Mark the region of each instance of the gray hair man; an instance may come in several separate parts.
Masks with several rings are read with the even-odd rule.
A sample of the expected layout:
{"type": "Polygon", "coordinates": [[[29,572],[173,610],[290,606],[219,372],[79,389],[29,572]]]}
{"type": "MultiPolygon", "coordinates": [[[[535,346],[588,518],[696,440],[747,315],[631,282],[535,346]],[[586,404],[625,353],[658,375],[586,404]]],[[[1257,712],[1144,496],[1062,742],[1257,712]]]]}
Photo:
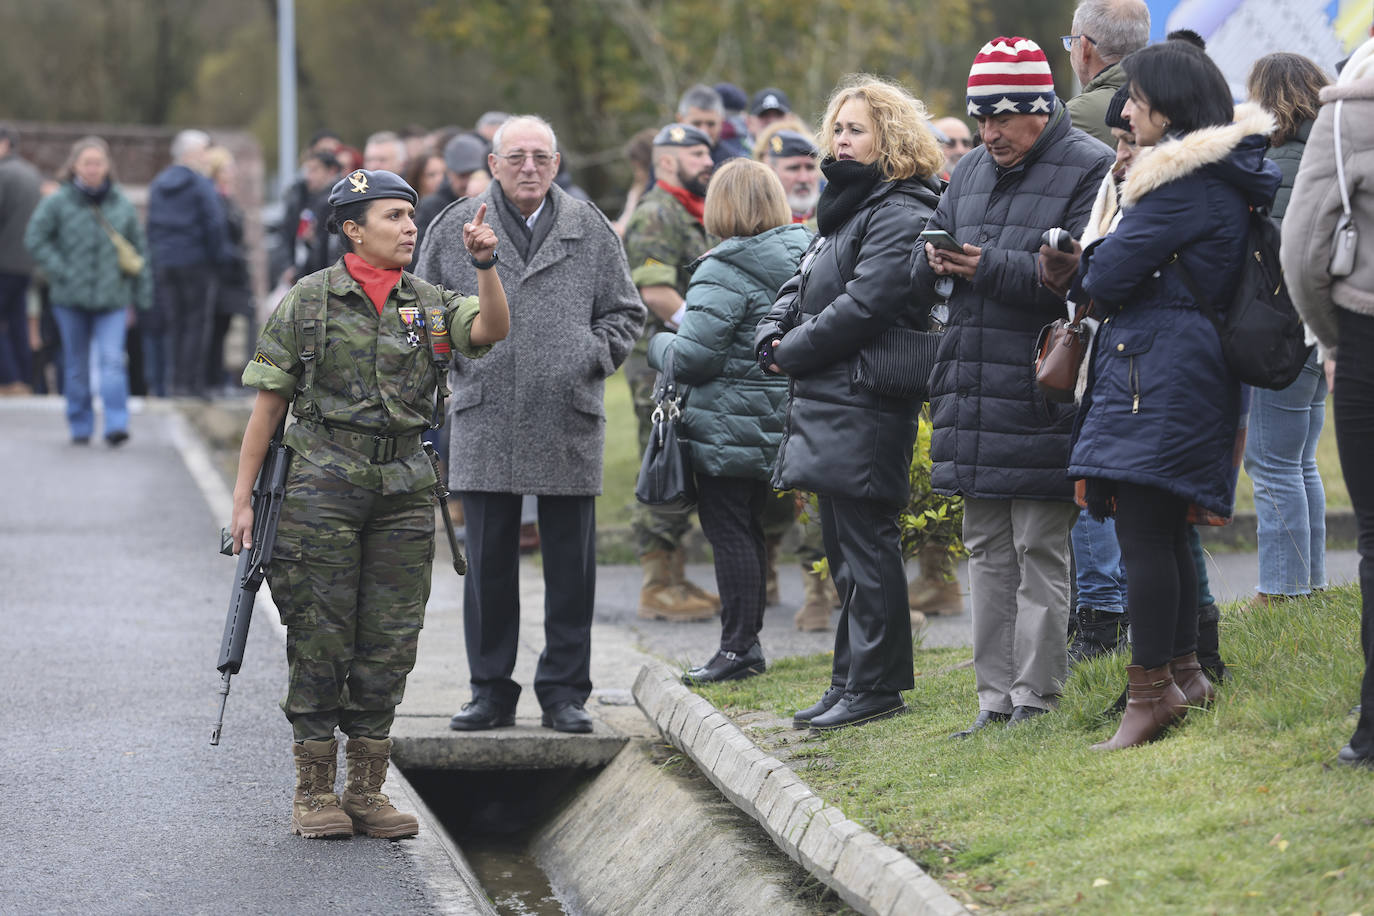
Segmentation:
{"type": "MultiPolygon", "coordinates": [[[[169,149],[175,162],[159,173],[149,185],[147,211],[147,236],[154,276],[154,319],[140,328],[146,352],[166,353],[171,395],[205,396],[212,379],[222,374],[223,354],[211,353],[214,312],[213,279],[219,264],[232,260],[226,215],[220,196],[211,182],[202,172],[210,137],[199,129],[178,132],[169,149]],[[160,323],[166,322],[166,338],[161,330],[160,323]]],[[[163,384],[154,368],[149,387],[156,392],[163,384]]]]}
{"type": "Polygon", "coordinates": [[[819,151],[810,137],[794,131],[780,130],[767,139],[764,161],[780,178],[794,222],[804,222],[814,233],[816,208],[820,195],[820,171],[818,163],[819,151]]]}
{"type": "Polygon", "coordinates": [[[403,177],[408,160],[406,142],[394,131],[380,131],[368,137],[364,147],[364,168],[370,170],[381,170],[388,171],[403,177]]]}
{"type": "Polygon", "coordinates": [[[724,117],[724,105],[720,94],[712,87],[702,84],[698,84],[689,88],[680,98],[677,109],[677,123],[689,124],[706,134],[710,141],[710,146],[714,148],[719,139],[724,117]]]}
{"type": "Polygon", "coordinates": [[[536,495],[545,586],[545,645],[535,670],[534,687],[545,727],[565,732],[591,732],[593,723],[584,706],[591,690],[590,653],[595,580],[595,497],[601,492],[605,433],[604,382],[626,358],[642,329],[644,314],[619,239],[597,207],[569,196],[553,183],[560,159],[553,127],[539,117],[523,116],[507,120],[495,133],[488,163],[494,179],[482,193],[452,204],[431,222],[416,263],[416,275],[451,289],[473,290],[479,270],[498,270],[512,311],[519,315],[505,341],[481,361],[460,361],[451,371],[449,484],[461,495],[466,519],[469,568],[464,587],[464,622],[472,698],[449,722],[453,730],[472,731],[513,725],[521,685],[513,679],[519,636],[519,534],[522,496],[536,495]],[[462,243],[463,229],[483,208],[501,240],[499,261],[473,262],[462,243]]]}
{"type": "Polygon", "coordinates": [[[1076,9],[1072,23],[1072,33],[1061,38],[1070,55],[1071,64],[1082,87],[1080,94],[1066,103],[1073,125],[1114,148],[1116,141],[1105,124],[1106,111],[1112,97],[1126,80],[1119,63],[1124,57],[1148,44],[1150,31],[1150,10],[1143,0],[1083,0],[1076,9]]]}

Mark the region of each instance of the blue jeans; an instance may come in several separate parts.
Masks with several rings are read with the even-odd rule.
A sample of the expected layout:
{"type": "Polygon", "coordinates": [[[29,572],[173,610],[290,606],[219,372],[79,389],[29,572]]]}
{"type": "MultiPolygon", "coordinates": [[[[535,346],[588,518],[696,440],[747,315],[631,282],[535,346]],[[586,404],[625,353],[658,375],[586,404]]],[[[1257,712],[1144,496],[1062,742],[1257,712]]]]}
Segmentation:
{"type": "Polygon", "coordinates": [[[1316,461],[1317,444],[1323,426],[1327,387],[1315,350],[1296,381],[1284,390],[1253,389],[1244,465],[1254,484],[1259,565],[1258,592],[1271,595],[1301,595],[1327,586],[1325,563],[1325,496],[1316,461]]]}
{"type": "Polygon", "coordinates": [[[60,330],[63,353],[66,412],[71,435],[75,438],[88,438],[93,434],[94,424],[90,370],[91,353],[94,348],[98,364],[100,392],[104,408],[104,436],[128,430],[128,384],[125,363],[126,314],[123,309],[99,311],[54,304],[53,311],[60,330]]]}
{"type": "Polygon", "coordinates": [[[1090,608],[1100,612],[1121,613],[1125,611],[1124,591],[1126,575],[1117,538],[1114,519],[1098,522],[1087,510],[1083,510],[1072,530],[1072,544],[1076,569],[1077,600],[1079,608],[1090,608]]]}
{"type": "Polygon", "coordinates": [[[168,336],[165,331],[139,330],[142,345],[144,372],[144,380],[149,396],[166,397],[168,392],[169,358],[169,347],[168,336]]]}

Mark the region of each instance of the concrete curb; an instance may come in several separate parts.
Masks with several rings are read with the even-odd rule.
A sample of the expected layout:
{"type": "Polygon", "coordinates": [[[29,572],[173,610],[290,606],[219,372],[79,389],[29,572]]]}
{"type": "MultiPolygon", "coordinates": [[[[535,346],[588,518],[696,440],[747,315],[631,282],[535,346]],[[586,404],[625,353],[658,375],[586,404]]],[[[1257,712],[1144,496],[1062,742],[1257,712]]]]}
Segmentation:
{"type": "Polygon", "coordinates": [[[746,735],[708,702],[682,685],[675,673],[661,664],[643,665],[632,689],[637,704],[668,742],[686,754],[727,798],[760,824],[783,852],[836,892],[848,905],[869,916],[894,916],[899,913],[950,916],[969,912],[907,856],[890,847],[810,791],[791,769],[753,744],[746,735]]]}

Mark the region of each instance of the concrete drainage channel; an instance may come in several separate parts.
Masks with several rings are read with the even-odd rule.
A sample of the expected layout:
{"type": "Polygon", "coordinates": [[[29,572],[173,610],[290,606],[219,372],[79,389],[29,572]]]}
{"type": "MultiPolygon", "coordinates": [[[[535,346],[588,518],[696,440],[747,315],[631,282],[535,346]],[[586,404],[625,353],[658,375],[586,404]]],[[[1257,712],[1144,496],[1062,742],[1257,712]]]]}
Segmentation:
{"type": "Polygon", "coordinates": [[[668,741],[624,734],[600,722],[590,736],[557,735],[530,725],[458,737],[437,717],[397,719],[394,757],[432,829],[441,825],[447,835],[439,838],[455,869],[482,897],[449,911],[512,914],[729,913],[808,914],[856,911],[867,914],[952,914],[968,912],[914,863],[814,796],[784,764],[763,753],[706,701],[682,687],[666,667],[643,667],[633,689],[637,705],[668,741]]]}

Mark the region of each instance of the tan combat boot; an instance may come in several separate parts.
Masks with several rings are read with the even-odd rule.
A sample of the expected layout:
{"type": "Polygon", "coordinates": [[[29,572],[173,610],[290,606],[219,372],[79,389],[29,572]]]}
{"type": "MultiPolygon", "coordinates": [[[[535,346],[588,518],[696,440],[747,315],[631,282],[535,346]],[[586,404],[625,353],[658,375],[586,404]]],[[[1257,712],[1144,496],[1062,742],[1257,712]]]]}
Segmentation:
{"type": "Polygon", "coordinates": [[[955,575],[955,561],[949,551],[941,547],[925,547],[920,552],[920,575],[909,584],[908,597],[910,610],[929,616],[948,616],[964,613],[964,602],[959,583],[955,575]]]}
{"type": "Polygon", "coordinates": [[[772,606],[780,603],[780,592],[777,565],[777,560],[780,547],[780,538],[767,538],[765,542],[766,552],[766,563],[765,572],[766,594],[765,599],[766,605],[772,606]]]}
{"type": "Polygon", "coordinates": [[[794,623],[797,629],[803,631],[826,631],[830,629],[831,623],[832,598],[835,591],[831,579],[809,569],[803,570],[804,603],[794,616],[794,623]]]}
{"type": "Polygon", "coordinates": [[[673,563],[672,567],[673,581],[682,597],[683,605],[693,611],[706,610],[712,616],[718,615],[722,607],[718,596],[703,589],[691,582],[685,575],[686,553],[685,547],[678,545],[672,556],[673,563]]]}
{"type": "Polygon", "coordinates": [[[337,743],[332,739],[328,741],[305,741],[293,745],[297,776],[292,815],[292,832],[306,838],[352,837],[353,823],[340,807],[338,797],[334,792],[337,763],[337,743]]]}
{"type": "Polygon", "coordinates": [[[349,738],[346,744],[347,771],[342,803],[343,810],[352,820],[353,829],[372,837],[389,838],[411,837],[418,834],[418,823],[415,816],[398,811],[381,791],[386,777],[392,744],[391,739],[363,738],[349,738]]]}
{"type": "MultiPolygon", "coordinates": [[[[668,551],[652,551],[640,557],[644,575],[638,616],[644,619],[684,622],[711,620],[720,605],[691,595],[683,583],[681,569],[674,554],[668,551]]],[[[707,595],[698,589],[699,594],[707,595]]]]}

